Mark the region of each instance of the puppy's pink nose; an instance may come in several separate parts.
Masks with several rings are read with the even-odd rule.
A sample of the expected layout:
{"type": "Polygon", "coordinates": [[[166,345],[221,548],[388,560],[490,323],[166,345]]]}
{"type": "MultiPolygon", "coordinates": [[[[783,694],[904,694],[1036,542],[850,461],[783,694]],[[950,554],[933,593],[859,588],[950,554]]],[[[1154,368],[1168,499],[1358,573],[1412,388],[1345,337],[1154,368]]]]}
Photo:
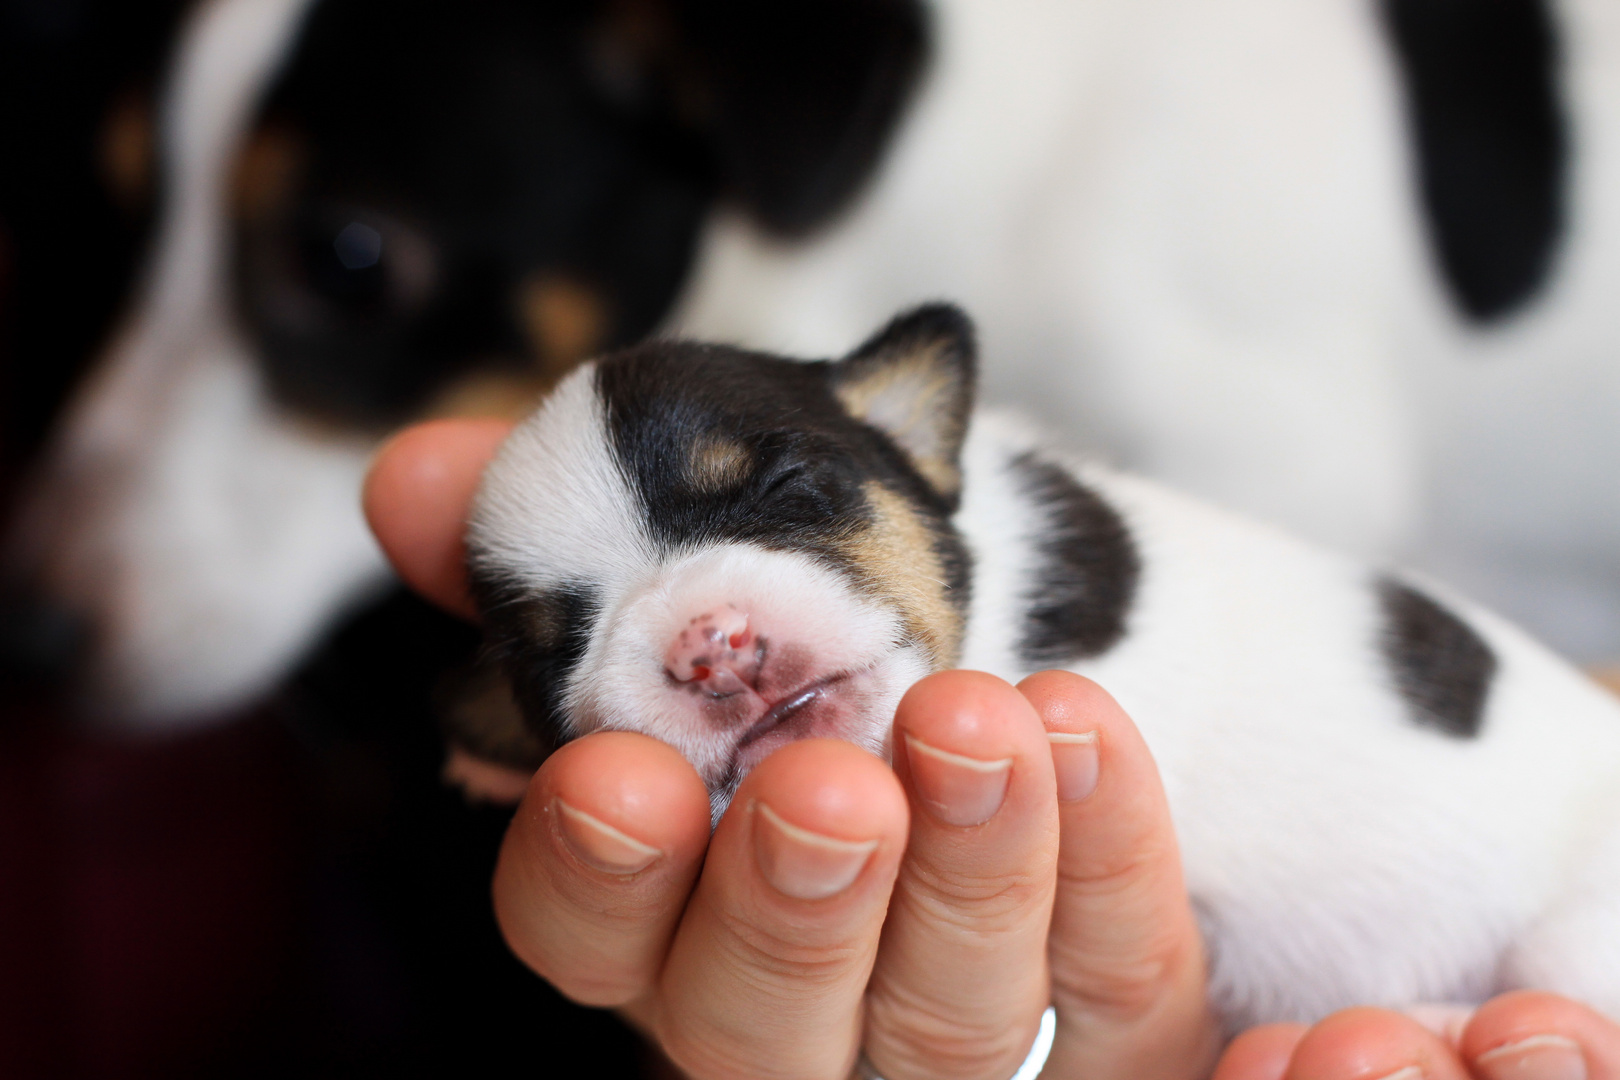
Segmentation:
{"type": "Polygon", "coordinates": [[[713,694],[726,695],[756,686],[763,644],[750,629],[747,615],[729,603],[692,617],[666,653],[665,668],[678,682],[694,684],[713,694]]]}

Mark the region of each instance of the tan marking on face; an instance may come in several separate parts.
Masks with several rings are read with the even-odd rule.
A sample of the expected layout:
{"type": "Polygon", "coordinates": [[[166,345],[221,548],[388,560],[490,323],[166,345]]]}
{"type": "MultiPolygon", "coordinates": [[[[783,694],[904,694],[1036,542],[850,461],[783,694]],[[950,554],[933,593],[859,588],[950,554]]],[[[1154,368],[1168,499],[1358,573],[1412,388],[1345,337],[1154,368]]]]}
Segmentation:
{"type": "Polygon", "coordinates": [[[720,494],[738,487],[752,473],[753,463],[751,454],[742,444],[718,435],[704,434],[693,442],[687,461],[687,479],[697,491],[712,494],[720,494]]]}
{"type": "Polygon", "coordinates": [[[894,602],[901,612],[906,631],[928,649],[936,671],[954,666],[959,658],[965,627],[963,612],[949,599],[944,566],[934,546],[934,534],[923,517],[901,496],[873,480],[863,488],[873,512],[871,525],[853,538],[846,550],[867,579],[868,586],[894,602]]]}
{"type": "Polygon", "coordinates": [[[600,349],[608,327],[607,308],[598,292],[567,276],[547,272],[531,275],[519,284],[516,298],[520,325],[543,370],[554,380],[600,349]]]}
{"type": "Polygon", "coordinates": [[[232,190],[237,214],[247,221],[263,221],[275,217],[291,198],[306,158],[302,142],[294,133],[281,127],[269,126],[255,131],[238,158],[233,176],[232,190]]]}
{"type": "Polygon", "coordinates": [[[538,406],[540,399],[555,383],[556,379],[545,373],[521,372],[486,372],[472,374],[451,383],[437,394],[425,412],[424,418],[473,418],[496,417],[518,420],[528,416],[538,406]]]}
{"type": "Polygon", "coordinates": [[[960,440],[960,421],[950,412],[956,399],[956,382],[939,357],[944,344],[933,344],[903,359],[876,364],[862,376],[836,385],[835,394],[850,414],[887,432],[906,452],[917,469],[940,494],[951,497],[960,490],[960,472],[954,461],[954,447],[960,440]]]}

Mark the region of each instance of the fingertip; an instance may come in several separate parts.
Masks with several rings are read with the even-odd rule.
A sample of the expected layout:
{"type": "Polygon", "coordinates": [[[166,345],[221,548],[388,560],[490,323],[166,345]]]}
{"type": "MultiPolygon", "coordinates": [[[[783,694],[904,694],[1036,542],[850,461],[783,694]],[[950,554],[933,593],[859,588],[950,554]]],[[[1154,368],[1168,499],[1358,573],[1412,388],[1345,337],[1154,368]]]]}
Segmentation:
{"type": "Polygon", "coordinates": [[[1263,1025],[1244,1031],[1230,1043],[1210,1080],[1281,1080],[1286,1074],[1294,1051],[1309,1029],[1306,1025],[1283,1023],[1263,1025]]]}
{"type": "Polygon", "coordinates": [[[932,674],[917,682],[906,692],[897,708],[897,724],[926,720],[936,727],[949,723],[970,736],[986,726],[999,724],[1000,718],[1009,712],[1024,715],[1031,712],[1029,702],[1010,684],[998,677],[985,672],[970,670],[949,670],[932,674]]]}
{"type": "MultiPolygon", "coordinates": [[[[1028,701],[1012,685],[995,676],[976,671],[954,670],[933,674],[916,683],[903,697],[896,711],[896,736],[918,740],[934,749],[984,762],[1045,751],[1041,721],[1028,701]]],[[[908,754],[898,746],[895,758],[902,771],[908,754]]]]}
{"type": "Polygon", "coordinates": [[[1049,731],[1080,732],[1093,730],[1100,724],[1113,724],[1126,719],[1123,710],[1109,693],[1095,681],[1075,673],[1058,669],[1036,672],[1022,680],[1017,686],[1018,691],[1031,703],[1049,731]]]}
{"type": "Polygon", "coordinates": [[[906,799],[892,770],[880,759],[850,743],[831,739],[806,739],[788,744],[760,763],[742,783],[721,827],[736,820],[752,802],[764,802],[778,818],[797,828],[844,841],[860,842],[877,839],[885,848],[903,845],[909,818],[906,799]]]}
{"type": "Polygon", "coordinates": [[[569,742],[551,755],[530,786],[529,798],[546,802],[555,799],[578,812],[584,813],[679,862],[694,859],[708,843],[710,814],[707,788],[688,761],[669,745],[647,736],[628,732],[602,732],[569,742]]]}
{"type": "Polygon", "coordinates": [[[1460,1051],[1482,1076],[1511,1075],[1526,1051],[1541,1050],[1542,1056],[1564,1059],[1570,1069],[1578,1062],[1594,1077],[1620,1077],[1620,1026],[1587,1006],[1558,995],[1537,991],[1516,991],[1498,996],[1479,1007],[1462,1035],[1460,1051]]]}
{"type": "Polygon", "coordinates": [[[1316,1024],[1300,1039],[1293,1052],[1285,1077],[1295,1080],[1420,1080],[1466,1080],[1452,1050],[1436,1035],[1411,1018],[1389,1010],[1374,1008],[1354,1008],[1335,1013],[1316,1024]]]}
{"type": "Polygon", "coordinates": [[[483,470],[513,426],[510,421],[486,418],[437,420],[414,425],[393,436],[377,451],[363,486],[361,507],[384,553],[407,584],[446,610],[469,619],[477,616],[467,592],[464,561],[463,528],[483,470]]]}

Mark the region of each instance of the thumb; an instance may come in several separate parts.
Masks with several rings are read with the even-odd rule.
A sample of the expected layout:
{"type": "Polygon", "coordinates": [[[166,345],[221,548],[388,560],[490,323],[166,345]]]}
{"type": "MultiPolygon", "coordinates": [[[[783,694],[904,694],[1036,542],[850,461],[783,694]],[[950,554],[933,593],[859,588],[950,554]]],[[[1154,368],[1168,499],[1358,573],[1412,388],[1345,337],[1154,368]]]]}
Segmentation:
{"type": "Polygon", "coordinates": [[[392,437],[376,454],[366,479],[362,500],[367,520],[382,549],[406,584],[451,613],[475,620],[476,613],[467,591],[463,537],[467,518],[482,472],[513,426],[509,421],[494,419],[446,419],[417,424],[392,437]]]}

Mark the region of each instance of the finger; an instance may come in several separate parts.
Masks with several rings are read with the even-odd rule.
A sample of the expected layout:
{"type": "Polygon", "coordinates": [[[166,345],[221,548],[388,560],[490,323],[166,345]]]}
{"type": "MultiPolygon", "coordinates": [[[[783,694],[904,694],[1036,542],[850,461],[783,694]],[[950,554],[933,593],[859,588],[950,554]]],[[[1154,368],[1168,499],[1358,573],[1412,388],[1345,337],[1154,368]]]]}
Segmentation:
{"type": "Polygon", "coordinates": [[[1285,1080],[1469,1080],[1454,1051],[1441,1038],[1408,1016],[1382,1009],[1358,1008],[1337,1013],[1316,1024],[1296,1045],[1285,1080]]]}
{"type": "Polygon", "coordinates": [[[642,996],[653,986],[700,865],[709,834],[708,791],[690,765],[672,748],[648,737],[627,733],[601,733],[570,742],[552,755],[537,772],[503,842],[493,884],[496,916],[511,949],[530,967],[576,1001],[597,1006],[618,1006],[642,996]]]}
{"type": "Polygon", "coordinates": [[[713,837],[701,880],[676,936],[660,986],[659,1009],[648,1020],[661,1044],[677,1066],[701,1080],[758,1080],[781,1077],[846,1080],[857,1051],[864,994],[907,829],[906,799],[885,762],[845,742],[809,739],[779,749],[748,776],[713,837]]]}
{"type": "Polygon", "coordinates": [[[1056,791],[1045,731],[1027,700],[1006,682],[979,672],[951,671],[922,680],[905,695],[896,713],[895,766],[911,802],[911,829],[869,994],[865,1048],[877,1071],[888,1080],[1011,1075],[1027,1055],[1050,997],[1046,969],[1046,944],[1055,879],[1058,836],[1056,791]]]}
{"type": "Polygon", "coordinates": [[[1589,1008],[1552,994],[1524,991],[1498,996],[1479,1008],[1463,1034],[1459,1049],[1479,1080],[1620,1080],[1620,1026],[1589,1008]]]}
{"type": "Polygon", "coordinates": [[[1304,1024],[1271,1024],[1254,1027],[1235,1038],[1225,1050],[1211,1080],[1283,1080],[1295,1049],[1309,1029],[1304,1024]]]}
{"type": "Polygon", "coordinates": [[[467,516],[483,470],[513,426],[510,421],[490,419],[435,420],[410,427],[392,438],[378,451],[366,479],[362,499],[365,515],[381,547],[405,583],[446,610],[471,619],[477,616],[467,592],[463,538],[467,516]]]}
{"type": "Polygon", "coordinates": [[[1200,1077],[1208,1074],[1220,1046],[1219,1030],[1206,1002],[1203,946],[1185,889],[1175,834],[1157,769],[1138,731],[1116,702],[1096,683],[1068,672],[1050,671],[1028,677],[1018,686],[1038,711],[1050,735],[1059,794],[1060,840],[1057,892],[1050,938],[1052,993],[1058,1024],[1046,1076],[1098,1075],[1200,1077]]]}

